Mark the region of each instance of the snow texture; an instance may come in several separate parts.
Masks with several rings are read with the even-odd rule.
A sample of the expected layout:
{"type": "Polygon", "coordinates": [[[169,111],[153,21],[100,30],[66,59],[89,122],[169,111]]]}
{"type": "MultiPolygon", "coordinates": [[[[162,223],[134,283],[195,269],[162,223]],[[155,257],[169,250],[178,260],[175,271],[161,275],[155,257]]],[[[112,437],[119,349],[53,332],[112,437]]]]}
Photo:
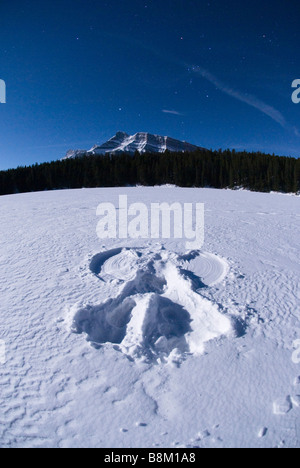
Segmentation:
{"type": "Polygon", "coordinates": [[[175,152],[195,151],[200,148],[187,142],[183,142],[166,136],[153,135],[145,132],[140,132],[133,135],[129,135],[124,132],[117,132],[117,134],[106,142],[101,145],[95,145],[89,151],[81,150],[69,150],[63,159],[77,158],[86,155],[98,155],[111,154],[128,153],[133,154],[137,151],[140,153],[150,152],[155,153],[162,153],[167,150],[175,152]]]}

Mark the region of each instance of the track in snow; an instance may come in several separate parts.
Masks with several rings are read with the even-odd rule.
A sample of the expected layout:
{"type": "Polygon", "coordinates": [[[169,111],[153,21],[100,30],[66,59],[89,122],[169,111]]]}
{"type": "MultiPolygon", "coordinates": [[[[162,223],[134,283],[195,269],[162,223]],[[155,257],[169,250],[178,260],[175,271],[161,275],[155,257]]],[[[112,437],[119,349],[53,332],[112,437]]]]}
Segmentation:
{"type": "Polygon", "coordinates": [[[98,305],[88,305],[77,309],[73,318],[72,331],[86,334],[87,340],[97,347],[105,343],[112,343],[119,346],[120,350],[133,359],[164,360],[169,358],[178,363],[185,353],[202,354],[207,341],[229,333],[232,329],[232,320],[220,312],[219,306],[201,295],[201,289],[222,281],[228,272],[228,266],[226,262],[212,254],[195,252],[180,256],[163,249],[152,251],[145,249],[130,249],[126,248],[107,251],[94,256],[90,264],[91,272],[105,282],[117,281],[121,284],[119,294],[98,305]]]}
{"type": "Polygon", "coordinates": [[[197,276],[201,278],[202,282],[207,286],[214,286],[216,285],[225,279],[228,273],[229,269],[228,263],[223,259],[211,253],[195,251],[190,254],[181,257],[181,259],[185,261],[185,266],[187,270],[194,272],[197,276]]]}

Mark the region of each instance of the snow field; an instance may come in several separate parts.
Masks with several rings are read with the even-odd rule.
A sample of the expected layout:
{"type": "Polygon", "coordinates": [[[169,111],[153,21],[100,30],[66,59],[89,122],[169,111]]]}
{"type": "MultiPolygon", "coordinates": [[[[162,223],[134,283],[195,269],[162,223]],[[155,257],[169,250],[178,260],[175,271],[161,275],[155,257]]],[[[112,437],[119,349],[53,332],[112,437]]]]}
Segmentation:
{"type": "Polygon", "coordinates": [[[294,342],[300,338],[299,197],[283,195],[169,187],[57,191],[1,197],[0,256],[0,338],[5,344],[5,363],[0,363],[0,447],[300,447],[299,398],[300,368],[292,359],[294,342]],[[201,252],[185,252],[184,242],[173,240],[163,243],[140,240],[100,242],[96,235],[96,208],[100,202],[117,202],[120,193],[128,195],[129,201],[205,202],[205,244],[201,252]]]}

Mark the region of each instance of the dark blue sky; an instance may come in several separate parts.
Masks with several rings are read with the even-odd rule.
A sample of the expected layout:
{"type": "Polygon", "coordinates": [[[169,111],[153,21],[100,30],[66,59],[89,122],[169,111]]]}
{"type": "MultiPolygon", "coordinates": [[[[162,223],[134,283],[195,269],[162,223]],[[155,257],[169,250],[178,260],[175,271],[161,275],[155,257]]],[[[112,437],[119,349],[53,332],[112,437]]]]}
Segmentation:
{"type": "Polygon", "coordinates": [[[230,148],[265,151],[288,155],[299,155],[300,135],[300,105],[291,103],[292,81],[300,76],[300,1],[264,0],[192,0],[109,0],[1,0],[0,7],[1,28],[0,33],[0,79],[5,80],[7,88],[7,104],[0,104],[0,169],[61,158],[69,148],[89,148],[96,143],[102,143],[120,130],[131,134],[143,131],[169,136],[210,148],[230,148]]]}

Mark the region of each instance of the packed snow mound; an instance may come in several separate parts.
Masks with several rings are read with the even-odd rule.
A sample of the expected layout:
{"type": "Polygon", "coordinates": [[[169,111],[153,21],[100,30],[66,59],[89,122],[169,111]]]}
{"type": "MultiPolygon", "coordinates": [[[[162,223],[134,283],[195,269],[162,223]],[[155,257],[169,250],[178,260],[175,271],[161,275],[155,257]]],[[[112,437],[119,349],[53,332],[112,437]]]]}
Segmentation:
{"type": "Polygon", "coordinates": [[[126,153],[133,154],[137,151],[141,153],[149,152],[154,153],[162,153],[168,150],[172,152],[178,152],[195,151],[202,148],[186,142],[174,139],[167,136],[152,135],[151,133],[141,132],[131,136],[124,132],[117,132],[117,134],[106,142],[101,145],[95,145],[89,150],[69,150],[63,159],[67,159],[93,155],[116,154],[126,153]]]}
{"type": "Polygon", "coordinates": [[[72,331],[86,334],[87,340],[97,347],[105,343],[114,343],[125,354],[135,359],[151,360],[156,359],[162,361],[170,359],[180,361],[185,353],[203,354],[205,342],[229,333],[232,329],[231,319],[221,313],[217,305],[201,295],[201,289],[206,287],[204,282],[208,279],[211,283],[212,276],[215,283],[224,277],[224,261],[208,254],[197,252],[182,256],[164,250],[160,252],[132,249],[116,249],[98,254],[91,260],[90,271],[103,281],[121,281],[119,294],[100,304],[76,307],[72,324],[72,331]],[[197,257],[199,265],[203,259],[203,279],[192,272],[193,262],[197,257]],[[191,262],[190,270],[184,268],[191,262]],[[210,262],[211,268],[207,267],[210,262]]]}

